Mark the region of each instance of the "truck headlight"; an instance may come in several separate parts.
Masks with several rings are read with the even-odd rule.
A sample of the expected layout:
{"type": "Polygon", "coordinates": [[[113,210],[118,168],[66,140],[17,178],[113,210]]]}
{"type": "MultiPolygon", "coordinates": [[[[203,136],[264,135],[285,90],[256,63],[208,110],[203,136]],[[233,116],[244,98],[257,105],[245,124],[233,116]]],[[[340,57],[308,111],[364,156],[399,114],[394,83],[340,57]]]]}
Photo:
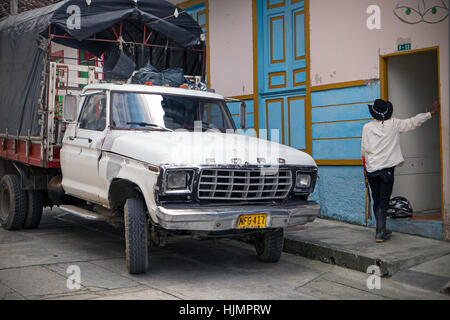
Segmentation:
{"type": "Polygon", "coordinates": [[[165,188],[166,192],[173,193],[187,193],[191,192],[190,188],[192,180],[193,175],[193,171],[169,171],[166,175],[165,188]]]}
{"type": "Polygon", "coordinates": [[[306,174],[299,172],[297,172],[296,177],[296,188],[301,189],[309,188],[311,184],[311,176],[310,174],[306,174]]]}
{"type": "Polygon", "coordinates": [[[167,178],[167,188],[170,190],[182,189],[186,189],[187,188],[188,174],[184,172],[182,173],[178,173],[172,172],[174,173],[168,173],[167,178]]]}

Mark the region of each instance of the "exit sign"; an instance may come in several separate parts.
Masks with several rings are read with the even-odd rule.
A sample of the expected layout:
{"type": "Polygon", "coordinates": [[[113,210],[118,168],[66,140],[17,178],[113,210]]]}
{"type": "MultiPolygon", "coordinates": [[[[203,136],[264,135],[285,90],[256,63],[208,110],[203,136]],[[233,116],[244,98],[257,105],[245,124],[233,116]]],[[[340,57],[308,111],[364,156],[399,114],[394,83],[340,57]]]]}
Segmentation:
{"type": "Polygon", "coordinates": [[[411,43],[406,43],[404,44],[399,44],[398,47],[398,51],[404,51],[411,50],[411,43]]]}

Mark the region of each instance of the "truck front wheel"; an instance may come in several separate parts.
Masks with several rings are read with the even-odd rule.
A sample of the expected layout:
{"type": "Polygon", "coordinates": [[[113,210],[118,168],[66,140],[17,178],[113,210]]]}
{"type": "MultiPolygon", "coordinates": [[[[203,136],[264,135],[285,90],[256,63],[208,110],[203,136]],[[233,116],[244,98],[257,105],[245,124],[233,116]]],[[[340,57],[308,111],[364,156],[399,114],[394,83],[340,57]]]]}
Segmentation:
{"type": "Polygon", "coordinates": [[[26,217],[27,207],[27,196],[25,191],[21,189],[19,176],[13,175],[5,175],[0,182],[0,221],[4,229],[9,230],[16,230],[22,228],[26,217]]]}
{"type": "Polygon", "coordinates": [[[284,236],[283,229],[278,229],[260,234],[255,237],[255,246],[257,255],[260,260],[264,262],[278,262],[280,258],[282,253],[284,240],[284,236]]]}
{"type": "Polygon", "coordinates": [[[146,209],[145,202],[140,198],[131,198],[126,200],[124,209],[126,252],[126,257],[127,267],[130,274],[138,274],[145,273],[148,268],[148,222],[145,207],[146,209]]]}

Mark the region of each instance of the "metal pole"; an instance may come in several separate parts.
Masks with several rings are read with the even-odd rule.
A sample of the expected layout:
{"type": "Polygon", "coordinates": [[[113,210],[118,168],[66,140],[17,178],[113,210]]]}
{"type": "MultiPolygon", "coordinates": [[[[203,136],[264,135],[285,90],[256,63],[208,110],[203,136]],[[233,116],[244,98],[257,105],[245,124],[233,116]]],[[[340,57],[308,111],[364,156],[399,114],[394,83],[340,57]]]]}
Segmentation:
{"type": "Polygon", "coordinates": [[[15,15],[18,14],[18,0],[10,0],[10,11],[11,15],[15,15]]]}

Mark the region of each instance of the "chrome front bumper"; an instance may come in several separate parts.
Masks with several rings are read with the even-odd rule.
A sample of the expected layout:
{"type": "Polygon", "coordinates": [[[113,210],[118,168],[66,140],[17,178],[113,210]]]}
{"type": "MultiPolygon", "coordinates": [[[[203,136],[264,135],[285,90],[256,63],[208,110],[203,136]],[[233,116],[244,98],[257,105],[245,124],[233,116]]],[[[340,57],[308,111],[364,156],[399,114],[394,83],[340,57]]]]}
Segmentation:
{"type": "Polygon", "coordinates": [[[156,215],[158,219],[158,224],[162,227],[169,230],[213,231],[220,231],[236,229],[239,217],[244,214],[267,214],[266,228],[284,228],[298,225],[302,225],[313,221],[320,214],[320,207],[315,201],[303,201],[301,202],[293,202],[288,204],[250,205],[206,206],[183,206],[179,205],[165,206],[158,206],[156,209],[156,215]]]}

